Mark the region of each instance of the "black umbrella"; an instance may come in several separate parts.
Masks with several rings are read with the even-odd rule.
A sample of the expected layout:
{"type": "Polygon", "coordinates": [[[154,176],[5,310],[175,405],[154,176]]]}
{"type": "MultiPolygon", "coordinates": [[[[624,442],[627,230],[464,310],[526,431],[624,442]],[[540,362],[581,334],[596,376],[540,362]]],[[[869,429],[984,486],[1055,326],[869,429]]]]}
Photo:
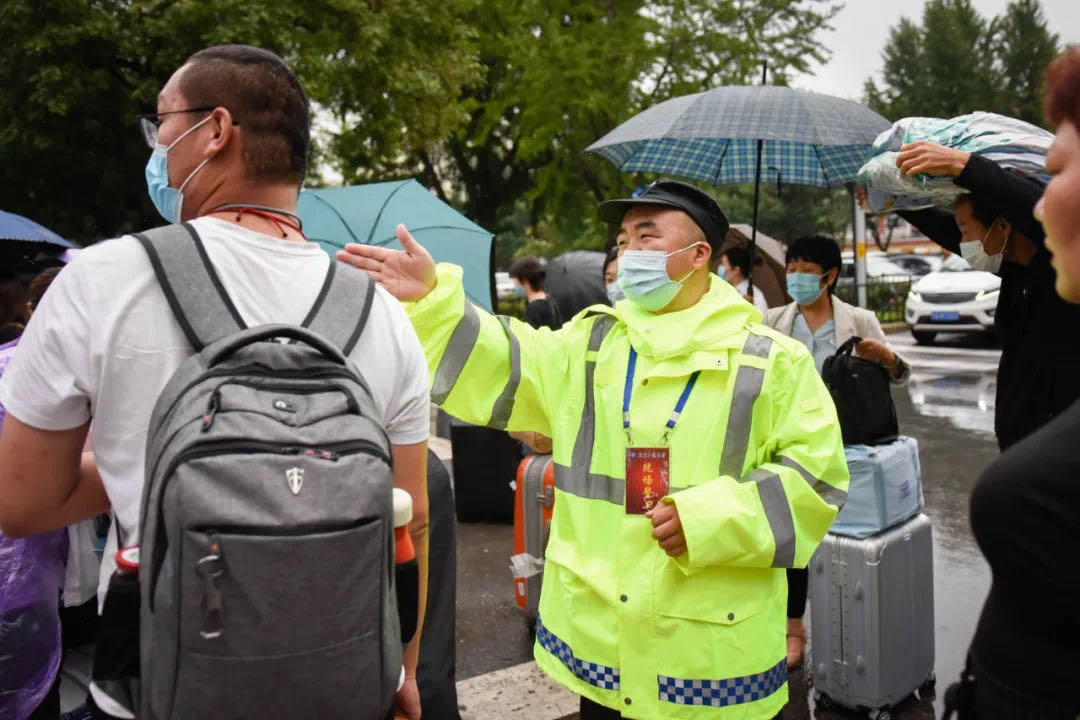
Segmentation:
{"type": "Polygon", "coordinates": [[[575,250],[556,256],[547,263],[546,270],[545,291],[557,302],[563,321],[568,320],[583,309],[596,304],[608,304],[608,300],[603,275],[603,269],[606,256],[603,252],[580,250],[575,250]]]}

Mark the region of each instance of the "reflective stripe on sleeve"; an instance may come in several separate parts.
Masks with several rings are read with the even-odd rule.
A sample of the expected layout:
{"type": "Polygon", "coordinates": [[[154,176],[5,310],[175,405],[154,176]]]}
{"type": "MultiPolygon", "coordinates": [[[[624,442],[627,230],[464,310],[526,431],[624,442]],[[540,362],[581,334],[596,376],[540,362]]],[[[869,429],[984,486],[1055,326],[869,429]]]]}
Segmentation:
{"type": "Polygon", "coordinates": [[[793,469],[799,473],[815,493],[827,504],[842,508],[846,501],[847,493],[817,478],[811,474],[797,462],[787,457],[779,457],[778,464],[793,469]]]}
{"type": "Polygon", "coordinates": [[[742,480],[755,483],[774,539],[775,551],[772,567],[789,568],[793,566],[795,558],[796,543],[794,523],[790,507],[782,481],[778,474],[759,467],[742,480]]]}
{"type": "Polygon", "coordinates": [[[440,360],[434,376],[431,393],[431,400],[436,404],[440,405],[444,403],[458,380],[476,344],[480,330],[480,317],[466,297],[464,301],[464,313],[451,335],[449,342],[440,360]]]}
{"type": "Polygon", "coordinates": [[[510,353],[510,372],[508,380],[502,392],[495,402],[488,427],[501,430],[506,428],[512,413],[516,394],[521,378],[521,360],[520,343],[517,337],[511,330],[509,318],[502,316],[498,316],[509,341],[510,353]]]}

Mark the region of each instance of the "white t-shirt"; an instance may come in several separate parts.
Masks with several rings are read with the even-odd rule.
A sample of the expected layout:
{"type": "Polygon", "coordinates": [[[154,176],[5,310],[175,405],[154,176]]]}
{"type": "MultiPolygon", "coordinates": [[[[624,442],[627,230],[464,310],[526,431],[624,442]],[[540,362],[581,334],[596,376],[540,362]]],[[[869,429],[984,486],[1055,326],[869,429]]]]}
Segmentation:
{"type": "MultiPolygon", "coordinates": [[[[59,274],[42,300],[0,382],[0,404],[23,423],[48,431],[78,427],[93,417],[93,449],[106,491],[127,543],[136,544],[143,482],[146,438],[151,413],[159,393],[181,362],[193,353],[162,294],[145,251],[134,238],[126,237],[90,246],[59,274]]],[[[318,245],[274,238],[213,217],[192,221],[227,292],[248,327],[272,322],[300,324],[310,310],[325,280],[330,258],[318,245]]],[[[429,378],[422,348],[402,307],[387,291],[379,287],[365,328],[351,356],[366,377],[392,444],[412,444],[427,440],[429,432],[429,378]]],[[[110,533],[99,577],[99,602],[115,567],[115,533],[110,533]]]]}
{"type": "MultiPolygon", "coordinates": [[[[764,295],[761,291],[759,287],[755,284],[753,294],[754,306],[764,313],[769,307],[764,295]]],[[[745,279],[735,287],[737,291],[744,297],[747,293],[749,281],[745,279]]]]}

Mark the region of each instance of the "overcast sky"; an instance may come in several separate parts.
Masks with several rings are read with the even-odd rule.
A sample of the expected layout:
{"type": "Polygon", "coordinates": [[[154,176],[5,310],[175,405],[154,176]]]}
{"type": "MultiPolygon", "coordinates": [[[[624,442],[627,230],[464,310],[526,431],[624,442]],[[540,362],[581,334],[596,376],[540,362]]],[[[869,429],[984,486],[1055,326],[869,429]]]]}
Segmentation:
{"type": "MultiPolygon", "coordinates": [[[[834,53],[827,64],[817,67],[814,76],[800,76],[791,83],[796,87],[861,101],[863,82],[872,73],[879,82],[882,63],[881,52],[888,38],[889,29],[905,16],[920,23],[925,0],[847,0],[844,8],[833,21],[834,30],[821,35],[821,40],[834,53]]],[[[1042,0],[1043,9],[1048,19],[1051,31],[1058,33],[1063,43],[1080,43],[1080,0],[1042,0]]],[[[973,4],[983,16],[989,18],[1001,13],[1008,4],[1008,0],[973,0],[973,4]]]]}

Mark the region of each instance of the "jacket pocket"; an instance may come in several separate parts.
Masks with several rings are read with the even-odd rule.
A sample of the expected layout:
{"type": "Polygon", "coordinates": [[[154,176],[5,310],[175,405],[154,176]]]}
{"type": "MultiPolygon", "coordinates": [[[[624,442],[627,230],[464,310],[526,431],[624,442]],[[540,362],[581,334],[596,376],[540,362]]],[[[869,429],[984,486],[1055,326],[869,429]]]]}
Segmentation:
{"type": "Polygon", "coordinates": [[[662,676],[691,681],[728,679],[752,676],[776,665],[784,656],[785,583],[781,572],[767,569],[709,568],[688,576],[664,555],[657,563],[654,575],[654,631],[657,638],[655,653],[657,672],[662,676]]]}
{"type": "Polygon", "coordinates": [[[707,568],[688,576],[665,555],[661,554],[657,560],[654,576],[655,599],[654,612],[658,616],[723,625],[735,625],[754,616],[771,606],[786,585],[779,580],[776,572],[770,569],[738,568],[707,568]]]}

